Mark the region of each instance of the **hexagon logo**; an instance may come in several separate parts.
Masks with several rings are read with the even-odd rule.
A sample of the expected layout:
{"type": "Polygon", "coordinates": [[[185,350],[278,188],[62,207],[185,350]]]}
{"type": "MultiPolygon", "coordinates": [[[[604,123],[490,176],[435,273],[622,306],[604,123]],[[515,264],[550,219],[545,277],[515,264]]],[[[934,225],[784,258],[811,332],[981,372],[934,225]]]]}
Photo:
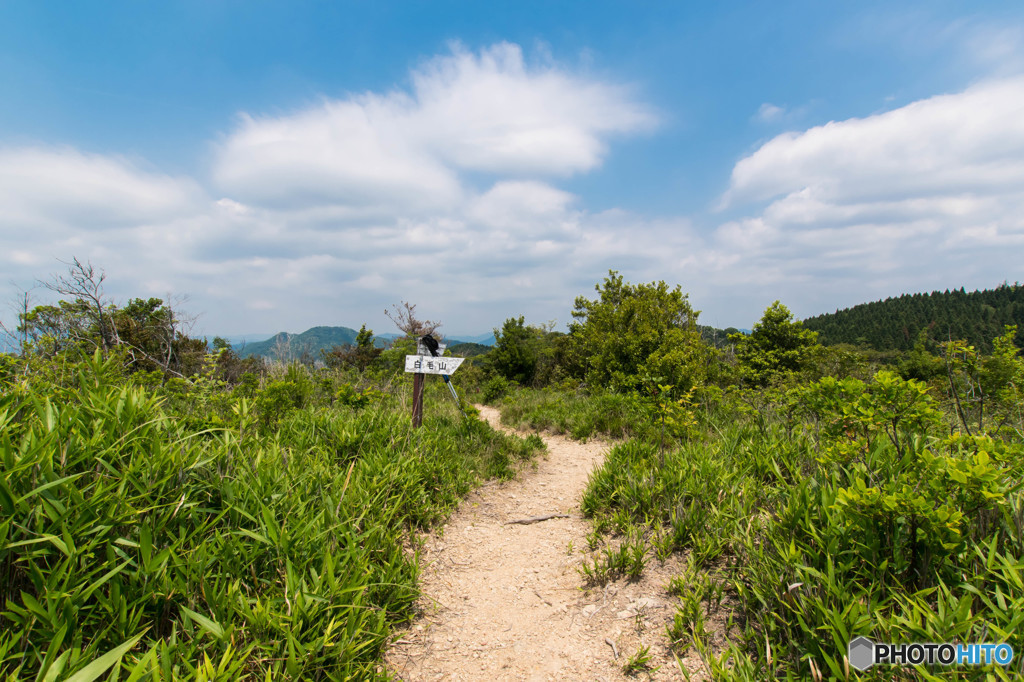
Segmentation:
{"type": "Polygon", "coordinates": [[[868,670],[874,663],[874,643],[865,637],[861,636],[851,641],[848,646],[848,658],[851,666],[860,671],[868,670]]]}

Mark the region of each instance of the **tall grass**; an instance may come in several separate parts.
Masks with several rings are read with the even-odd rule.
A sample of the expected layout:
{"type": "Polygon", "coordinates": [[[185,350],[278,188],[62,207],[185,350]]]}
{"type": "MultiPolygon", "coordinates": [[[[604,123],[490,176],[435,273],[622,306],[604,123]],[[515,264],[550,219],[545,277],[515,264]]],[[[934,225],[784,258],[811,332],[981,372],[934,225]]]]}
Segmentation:
{"type": "MultiPolygon", "coordinates": [[[[0,597],[0,673],[10,679],[95,679],[118,670],[128,679],[363,679],[383,674],[379,661],[390,628],[412,617],[418,568],[414,532],[440,521],[480,477],[513,476],[517,461],[530,457],[539,445],[496,433],[479,420],[464,420],[437,399],[421,430],[412,430],[399,398],[382,392],[357,392],[367,400],[340,400],[333,385],[316,388],[330,398],[293,400],[254,389],[248,398],[218,390],[152,389],[123,380],[114,362],[92,358],[49,383],[39,375],[6,383],[0,402],[0,597]]],[[[317,382],[297,375],[291,378],[301,394],[317,382]]]]}
{"type": "Polygon", "coordinates": [[[1024,448],[1018,441],[949,432],[938,408],[922,385],[880,373],[872,383],[827,380],[776,398],[780,402],[754,415],[741,403],[704,406],[706,432],[661,456],[653,439],[636,439],[616,446],[590,481],[582,505],[599,530],[624,535],[629,546],[645,536],[654,553],[686,552],[688,571],[670,586],[680,597],[679,609],[669,633],[680,653],[692,647],[713,679],[1017,679],[1024,669],[1020,655],[1008,670],[995,665],[979,669],[957,667],[875,668],[862,676],[851,670],[845,657],[849,640],[862,635],[881,642],[1009,642],[1017,653],[1024,649],[1024,448]],[[705,616],[722,605],[724,599],[731,610],[730,644],[714,647],[705,616]]]}
{"type": "Polygon", "coordinates": [[[602,435],[613,438],[622,438],[652,433],[651,418],[643,400],[635,396],[604,392],[593,393],[567,392],[550,389],[538,390],[516,389],[501,400],[502,424],[520,429],[545,430],[558,434],[566,434],[575,439],[584,439],[602,435]]]}

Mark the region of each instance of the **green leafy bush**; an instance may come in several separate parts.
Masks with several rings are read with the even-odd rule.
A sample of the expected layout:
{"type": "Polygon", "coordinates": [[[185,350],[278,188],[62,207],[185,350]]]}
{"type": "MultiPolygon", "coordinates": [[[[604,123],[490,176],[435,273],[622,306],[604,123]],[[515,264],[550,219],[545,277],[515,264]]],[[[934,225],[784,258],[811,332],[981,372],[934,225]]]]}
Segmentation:
{"type": "MultiPolygon", "coordinates": [[[[829,378],[786,392],[763,392],[758,400],[741,393],[722,392],[720,404],[703,411],[701,438],[679,443],[660,460],[656,435],[648,433],[613,448],[602,467],[591,476],[581,507],[598,528],[647,539],[661,557],[667,547],[688,554],[687,575],[672,584],[682,601],[667,632],[678,652],[694,647],[709,672],[724,679],[852,679],[844,658],[848,641],[863,634],[877,641],[1005,641],[1021,651],[1024,604],[1024,447],[1019,440],[950,431],[951,419],[926,385],[879,371],[871,382],[829,378]],[[738,629],[723,646],[707,635],[705,613],[727,607],[738,629]]],[[[916,670],[923,678],[971,678],[975,673],[1008,680],[1022,673],[1017,660],[1011,668],[916,670]]],[[[612,561],[589,564],[594,581],[611,579],[612,561]]]]}

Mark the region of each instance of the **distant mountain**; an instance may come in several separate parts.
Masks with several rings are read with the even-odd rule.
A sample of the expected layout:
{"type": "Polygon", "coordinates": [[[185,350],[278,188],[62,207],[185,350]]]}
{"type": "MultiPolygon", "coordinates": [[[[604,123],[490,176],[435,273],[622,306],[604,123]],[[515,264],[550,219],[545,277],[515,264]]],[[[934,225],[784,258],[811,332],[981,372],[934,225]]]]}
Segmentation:
{"type": "Polygon", "coordinates": [[[222,338],[227,341],[233,348],[237,349],[247,344],[263,341],[272,336],[270,333],[264,333],[262,334],[255,333],[249,334],[225,336],[217,335],[204,335],[208,342],[212,345],[214,339],[218,337],[222,338]]]}
{"type": "MultiPolygon", "coordinates": [[[[493,346],[495,342],[493,332],[474,336],[445,336],[444,341],[449,347],[456,344],[467,343],[476,343],[488,346],[493,346]]],[[[390,333],[378,335],[374,338],[385,339],[390,342],[402,336],[401,334],[390,333]]]]}
{"type": "Polygon", "coordinates": [[[244,357],[256,355],[272,359],[296,359],[308,352],[315,359],[320,359],[320,350],[328,350],[336,346],[343,346],[355,343],[358,331],[345,327],[317,326],[299,334],[279,333],[265,341],[249,343],[235,349],[244,357]]]}
{"type": "Polygon", "coordinates": [[[995,289],[967,292],[962,288],[952,291],[910,294],[864,304],[803,320],[804,328],[819,332],[819,340],[825,344],[847,343],[868,345],[878,350],[909,350],[914,346],[921,331],[926,329],[930,339],[941,342],[950,339],[964,339],[985,353],[991,351],[993,338],[1003,333],[1003,325],[1016,324],[1021,331],[1017,338],[1018,345],[1024,345],[1024,286],[1003,284],[995,289]]]}
{"type": "Polygon", "coordinates": [[[450,343],[471,343],[480,344],[486,346],[494,346],[496,340],[492,331],[481,335],[467,337],[461,336],[459,337],[459,341],[453,341],[450,343]]]}
{"type": "Polygon", "coordinates": [[[472,342],[458,342],[449,345],[447,349],[452,355],[469,358],[484,354],[491,350],[491,346],[472,342]]]}
{"type": "MultiPolygon", "coordinates": [[[[260,341],[247,340],[236,343],[236,339],[230,339],[232,346],[242,357],[261,356],[271,359],[278,359],[280,354],[286,359],[297,359],[307,352],[315,359],[320,359],[320,350],[328,350],[334,347],[354,344],[358,331],[347,327],[317,326],[299,334],[281,332],[268,339],[260,341]]],[[[462,344],[473,346],[481,346],[483,350],[470,349],[473,355],[485,352],[495,341],[492,333],[461,339],[450,338],[445,340],[449,347],[462,344]]],[[[387,346],[403,335],[395,333],[374,335],[374,343],[378,348],[387,346]]],[[[250,340],[252,335],[246,335],[250,340]]]]}

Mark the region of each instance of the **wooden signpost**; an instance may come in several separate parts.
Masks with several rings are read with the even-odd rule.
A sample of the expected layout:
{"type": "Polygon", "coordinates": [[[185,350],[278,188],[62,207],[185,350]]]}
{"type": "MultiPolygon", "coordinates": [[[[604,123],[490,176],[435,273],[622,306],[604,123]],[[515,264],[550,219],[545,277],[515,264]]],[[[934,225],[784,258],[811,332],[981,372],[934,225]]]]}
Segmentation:
{"type": "Polygon", "coordinates": [[[413,393],[412,420],[414,428],[420,427],[422,423],[424,374],[434,374],[442,376],[458,405],[459,399],[452,386],[448,377],[457,370],[465,358],[447,357],[439,357],[446,347],[432,338],[424,337],[417,342],[418,355],[406,355],[405,362],[405,372],[414,374],[413,393]]]}

